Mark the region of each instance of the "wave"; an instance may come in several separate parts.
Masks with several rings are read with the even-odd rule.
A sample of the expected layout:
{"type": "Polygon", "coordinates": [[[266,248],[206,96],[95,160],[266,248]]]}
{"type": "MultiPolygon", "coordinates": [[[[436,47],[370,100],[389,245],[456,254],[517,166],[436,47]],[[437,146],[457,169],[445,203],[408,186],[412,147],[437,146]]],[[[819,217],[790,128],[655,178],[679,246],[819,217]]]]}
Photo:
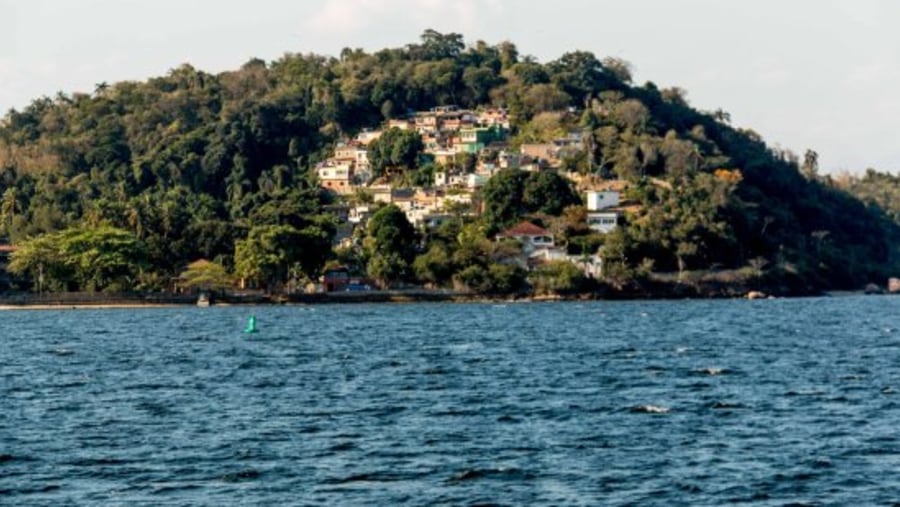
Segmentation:
{"type": "Polygon", "coordinates": [[[728,375],[733,373],[732,370],[726,368],[712,367],[708,367],[695,370],[694,369],[694,373],[698,375],[713,376],[728,375]]]}
{"type": "Polygon", "coordinates": [[[665,414],[670,412],[672,410],[668,407],[661,406],[655,405],[637,405],[635,406],[629,407],[629,411],[633,413],[661,414],[665,414]]]}

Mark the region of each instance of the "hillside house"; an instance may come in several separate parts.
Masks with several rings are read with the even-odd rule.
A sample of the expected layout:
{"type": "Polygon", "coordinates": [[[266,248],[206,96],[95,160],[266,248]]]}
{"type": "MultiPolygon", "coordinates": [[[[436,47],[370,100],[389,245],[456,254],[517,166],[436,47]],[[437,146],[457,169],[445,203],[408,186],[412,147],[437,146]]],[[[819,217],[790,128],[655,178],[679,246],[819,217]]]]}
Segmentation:
{"type": "Polygon", "coordinates": [[[369,171],[368,149],[358,144],[347,144],[336,147],[333,160],[340,162],[351,162],[355,171],[369,171]]]}
{"type": "Polygon", "coordinates": [[[420,135],[424,136],[436,134],[438,130],[438,121],[437,114],[433,112],[423,112],[421,113],[417,113],[414,120],[415,129],[420,135]]]}
{"type": "Polygon", "coordinates": [[[606,210],[608,211],[589,211],[587,214],[587,225],[593,231],[605,234],[610,232],[618,226],[620,216],[617,211],[606,210]]]}
{"type": "Polygon", "coordinates": [[[321,187],[339,194],[351,194],[354,190],[352,184],[353,171],[351,162],[342,162],[330,161],[320,165],[317,169],[317,173],[321,187]]]}
{"type": "Polygon", "coordinates": [[[530,222],[524,221],[496,235],[497,241],[508,239],[514,239],[520,242],[523,246],[523,251],[528,254],[540,249],[549,249],[555,246],[553,235],[549,231],[530,222]]]}
{"type": "Polygon", "coordinates": [[[490,144],[499,141],[503,140],[503,133],[498,127],[474,127],[470,128],[464,128],[459,130],[459,143],[455,146],[456,152],[477,154],[490,144]]]}
{"type": "Polygon", "coordinates": [[[510,129],[510,121],[506,110],[502,108],[489,108],[479,112],[477,120],[479,125],[484,126],[496,126],[506,130],[510,129]]]}
{"type": "Polygon", "coordinates": [[[608,190],[604,191],[587,191],[585,200],[587,211],[598,211],[617,206],[620,204],[620,193],[616,191],[608,190]]]}

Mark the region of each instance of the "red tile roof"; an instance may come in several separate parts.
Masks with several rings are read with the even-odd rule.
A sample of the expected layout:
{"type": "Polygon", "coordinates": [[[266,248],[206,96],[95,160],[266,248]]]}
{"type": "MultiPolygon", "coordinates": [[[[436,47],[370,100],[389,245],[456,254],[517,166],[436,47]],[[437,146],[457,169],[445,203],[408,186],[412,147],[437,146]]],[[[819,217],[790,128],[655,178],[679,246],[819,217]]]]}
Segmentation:
{"type": "Polygon", "coordinates": [[[547,230],[527,221],[523,221],[509,229],[498,234],[499,237],[537,236],[549,236],[550,232],[547,230]]]}

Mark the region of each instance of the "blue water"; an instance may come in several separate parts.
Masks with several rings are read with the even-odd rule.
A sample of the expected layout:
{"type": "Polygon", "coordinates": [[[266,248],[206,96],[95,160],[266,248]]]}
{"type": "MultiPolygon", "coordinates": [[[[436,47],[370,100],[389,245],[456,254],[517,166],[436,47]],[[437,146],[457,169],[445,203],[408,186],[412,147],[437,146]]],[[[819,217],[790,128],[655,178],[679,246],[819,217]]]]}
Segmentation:
{"type": "Polygon", "coordinates": [[[0,505],[554,505],[887,504],[900,499],[900,297],[847,297],[797,300],[505,304],[436,304],[35,311],[0,312],[0,505]],[[253,312],[261,332],[249,336],[241,332],[253,312]]]}

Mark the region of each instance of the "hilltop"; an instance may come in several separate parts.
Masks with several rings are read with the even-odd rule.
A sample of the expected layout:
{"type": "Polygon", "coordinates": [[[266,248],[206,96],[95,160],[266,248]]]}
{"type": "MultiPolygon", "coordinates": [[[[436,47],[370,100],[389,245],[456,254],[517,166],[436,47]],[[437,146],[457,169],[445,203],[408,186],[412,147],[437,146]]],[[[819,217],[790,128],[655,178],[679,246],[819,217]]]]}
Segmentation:
{"type": "Polygon", "coordinates": [[[629,63],[576,50],[544,64],[519,54],[513,42],[466,44],[461,36],[427,30],[418,42],[372,53],[348,48],[335,57],[290,52],[272,63],[253,59],[235,71],[212,75],[185,64],[146,82],[99,83],[93,93],[39,98],[20,111],[10,111],[0,122],[0,232],[16,249],[10,265],[10,288],[53,290],[160,290],[176,284],[213,289],[230,288],[234,282],[278,292],[299,292],[312,283],[345,287],[420,285],[463,288],[482,293],[643,293],[654,287],[734,286],[736,291],[755,288],[783,294],[803,294],[829,289],[856,289],[900,272],[897,223],[875,201],[866,205],[830,179],[818,176],[815,151],[799,156],[768,146],[754,131],[732,127],[727,111],[699,111],[689,105],[685,90],[633,83],[629,63]],[[517,224],[535,234],[510,234],[517,224]]]}

